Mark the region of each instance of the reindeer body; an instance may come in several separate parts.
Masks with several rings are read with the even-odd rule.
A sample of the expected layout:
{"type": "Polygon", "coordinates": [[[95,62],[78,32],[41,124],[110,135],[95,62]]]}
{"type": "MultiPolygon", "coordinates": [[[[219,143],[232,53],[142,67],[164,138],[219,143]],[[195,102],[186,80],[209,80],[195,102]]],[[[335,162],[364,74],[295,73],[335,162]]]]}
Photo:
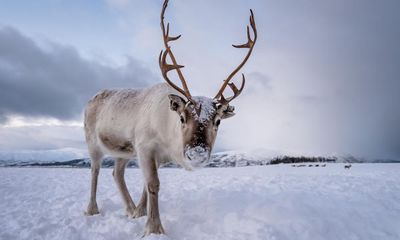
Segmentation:
{"type": "Polygon", "coordinates": [[[216,133],[206,137],[197,137],[198,133],[204,132],[205,125],[216,117],[217,112],[212,110],[215,106],[214,100],[201,97],[194,97],[201,108],[199,112],[194,111],[189,104],[180,103],[191,110],[186,114],[187,124],[190,128],[203,129],[194,134],[190,131],[192,138],[184,139],[182,132],[182,124],[178,114],[171,110],[172,101],[169,96],[180,99],[178,92],[167,84],[159,84],[149,88],[140,90],[131,89],[111,90],[104,90],[97,94],[87,105],[85,112],[84,126],[89,153],[91,157],[92,180],[90,201],[86,213],[88,215],[99,214],[96,198],[97,182],[103,155],[111,155],[115,160],[113,175],[126,207],[126,214],[133,218],[149,215],[146,225],[145,234],[156,233],[164,233],[159,217],[158,204],[158,194],[160,183],[158,177],[157,169],[160,164],[173,161],[188,170],[195,166],[188,161],[183,153],[189,153],[193,160],[197,160],[192,156],[199,156],[201,160],[208,159],[212,146],[207,145],[207,138],[215,139],[216,133]],[[138,206],[134,204],[125,183],[124,174],[125,168],[130,159],[137,157],[145,179],[144,190],[138,206]],[[189,118],[200,115],[190,122],[189,118]],[[197,151],[203,149],[207,148],[207,151],[197,151]]]}
{"type": "Polygon", "coordinates": [[[92,179],[91,186],[91,195],[86,214],[91,215],[99,213],[96,199],[97,183],[102,158],[106,154],[113,156],[116,160],[113,175],[126,207],[127,216],[135,218],[150,214],[146,225],[145,234],[156,233],[164,233],[159,217],[158,204],[159,179],[157,173],[157,168],[160,163],[173,159],[178,162],[182,160],[182,151],[179,155],[180,144],[175,144],[180,138],[176,131],[178,126],[177,116],[173,115],[168,106],[168,99],[167,95],[175,91],[165,84],[159,84],[147,89],[139,90],[130,89],[116,90],[105,90],[97,94],[88,104],[85,111],[84,125],[88,147],[91,158],[92,179]],[[145,179],[144,190],[138,206],[134,204],[125,183],[124,174],[125,168],[130,159],[137,157],[145,179]]]}
{"type": "Polygon", "coordinates": [[[90,215],[99,214],[96,198],[97,184],[102,159],[104,155],[110,155],[115,158],[115,163],[113,175],[126,207],[127,216],[135,218],[148,215],[145,230],[145,235],[153,233],[160,234],[165,233],[159,217],[158,200],[158,194],[160,186],[157,169],[160,164],[170,161],[174,161],[186,169],[191,169],[200,165],[209,159],[221,120],[231,117],[235,114],[234,107],[229,105],[231,101],[241,94],[245,84],[244,74],[239,88],[231,80],[245,64],[252,53],[257,37],[257,32],[253,13],[250,9],[250,24],[247,28],[247,43],[232,46],[236,48],[248,49],[246,56],[236,69],[225,79],[220,89],[214,98],[192,96],[181,71],[182,66],[178,64],[169,44],[172,41],[176,41],[180,36],[173,37],[169,35],[169,24],[164,24],[164,14],[168,4],[168,0],[164,0],[163,6],[160,17],[165,50],[160,52],[159,61],[161,73],[167,84],[159,84],[152,87],[140,90],[129,89],[113,90],[105,90],[97,94],[88,104],[85,111],[84,125],[89,153],[91,158],[91,168],[92,174],[90,199],[86,214],[90,215]],[[142,196],[137,206],[133,202],[126,185],[124,177],[125,168],[130,159],[137,157],[144,176],[144,188],[142,196]],[[183,87],[181,88],[174,84],[168,77],[168,71],[176,71],[183,87]],[[228,86],[234,94],[229,97],[224,97],[224,91],[228,86]],[[171,60],[172,64],[167,63],[167,56],[171,60]],[[250,34],[250,26],[253,32],[254,38],[250,34]]]}
{"type": "Polygon", "coordinates": [[[99,93],[89,102],[85,112],[85,126],[86,138],[90,152],[95,151],[100,151],[104,154],[110,155],[116,158],[120,158],[131,159],[137,157],[139,151],[157,151],[157,164],[173,161],[185,168],[191,168],[185,163],[183,155],[182,137],[180,132],[179,117],[169,109],[169,94],[179,94],[167,84],[163,83],[146,89],[136,90],[138,89],[104,90],[99,93]]]}

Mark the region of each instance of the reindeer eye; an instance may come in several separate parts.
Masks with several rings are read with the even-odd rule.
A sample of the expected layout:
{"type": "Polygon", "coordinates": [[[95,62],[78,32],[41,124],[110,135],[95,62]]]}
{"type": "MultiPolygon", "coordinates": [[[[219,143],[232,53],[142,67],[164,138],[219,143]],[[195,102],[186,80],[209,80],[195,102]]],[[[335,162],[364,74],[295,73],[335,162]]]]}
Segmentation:
{"type": "Polygon", "coordinates": [[[185,122],[183,116],[180,116],[180,120],[182,124],[185,122]]]}
{"type": "Polygon", "coordinates": [[[215,125],[218,127],[220,124],[221,120],[219,118],[217,121],[216,119],[215,125]]]}

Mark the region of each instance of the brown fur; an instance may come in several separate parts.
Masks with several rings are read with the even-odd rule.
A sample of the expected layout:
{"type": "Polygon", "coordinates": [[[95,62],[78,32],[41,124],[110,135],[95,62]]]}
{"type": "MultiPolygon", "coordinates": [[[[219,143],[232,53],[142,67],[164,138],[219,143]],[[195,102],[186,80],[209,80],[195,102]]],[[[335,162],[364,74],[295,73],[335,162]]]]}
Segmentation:
{"type": "Polygon", "coordinates": [[[118,138],[118,137],[112,134],[108,134],[100,133],[99,136],[100,140],[101,140],[103,145],[107,148],[113,151],[119,151],[124,152],[133,153],[133,147],[131,142],[130,141],[126,141],[123,139],[118,138]]]}
{"type": "MultiPolygon", "coordinates": [[[[215,124],[216,119],[219,112],[217,111],[212,115],[210,117],[206,122],[199,122],[197,119],[202,106],[196,106],[192,104],[187,104],[184,99],[181,99],[177,102],[171,102],[171,104],[177,104],[175,110],[178,114],[184,118],[184,124],[181,125],[182,130],[183,142],[183,147],[190,147],[201,146],[205,148],[211,153],[216,137],[218,128],[215,124]]],[[[216,105],[214,109],[217,109],[216,105]]],[[[175,108],[170,108],[173,110],[175,108]]]]}

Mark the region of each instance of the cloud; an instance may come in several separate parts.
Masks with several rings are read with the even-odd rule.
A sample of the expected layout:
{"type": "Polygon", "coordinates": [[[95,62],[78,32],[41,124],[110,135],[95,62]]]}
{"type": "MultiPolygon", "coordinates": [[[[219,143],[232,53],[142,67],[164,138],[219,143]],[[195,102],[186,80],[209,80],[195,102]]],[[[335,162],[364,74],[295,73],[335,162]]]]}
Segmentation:
{"type": "Polygon", "coordinates": [[[99,61],[84,59],[74,47],[61,45],[50,42],[46,44],[45,48],[39,46],[36,42],[20,33],[16,29],[9,27],[2,27],[0,33],[0,121],[4,122],[9,115],[18,115],[34,117],[51,117],[66,120],[78,119],[88,99],[101,89],[130,87],[137,88],[144,87],[158,81],[157,77],[148,69],[135,59],[127,57],[125,66],[112,66],[103,64],[99,61]]]}
{"type": "Polygon", "coordinates": [[[0,150],[3,151],[26,150],[35,150],[58,149],[67,147],[76,148],[85,148],[84,133],[82,127],[72,126],[51,126],[47,125],[45,126],[28,126],[11,128],[5,127],[0,127],[0,150]]]}
{"type": "MultiPolygon", "coordinates": [[[[400,19],[398,12],[400,1],[377,2],[372,0],[339,1],[261,1],[257,0],[241,1],[195,1],[173,0],[166,13],[166,21],[171,22],[171,35],[183,34],[182,39],[171,44],[179,64],[185,65],[183,72],[193,93],[197,95],[214,96],[223,80],[240,62],[246,51],[231,48],[232,43],[241,43],[246,40],[245,27],[248,22],[249,8],[254,10],[259,36],[257,44],[251,57],[242,71],[246,76],[246,86],[241,96],[232,103],[236,108],[237,116],[223,122],[217,139],[218,149],[233,149],[266,148],[294,154],[351,154],[368,157],[400,157],[400,111],[398,105],[400,101],[400,67],[400,31],[396,24],[400,19]]],[[[94,20],[101,28],[98,32],[74,31],[70,41],[83,52],[85,48],[79,43],[94,36],[102,38],[102,32],[114,32],[107,37],[108,48],[98,47],[108,56],[118,52],[130,52],[154,69],[154,75],[134,59],[127,59],[127,64],[119,67],[103,64],[104,60],[89,60],[82,58],[75,48],[53,43],[43,46],[9,28],[0,30],[0,121],[5,121],[10,114],[23,114],[27,117],[54,117],[64,120],[74,120],[78,118],[85,102],[100,88],[147,86],[157,81],[158,71],[157,55],[162,48],[159,19],[162,1],[116,0],[107,0],[111,20],[99,15],[95,7],[90,10],[94,20]]],[[[58,32],[48,32],[44,21],[36,24],[44,27],[39,31],[51,36],[59,36],[58,32]]],[[[57,22],[64,33],[65,23],[57,22]]],[[[82,19],[70,19],[75,24],[79,24],[82,19]]],[[[65,9],[60,7],[59,13],[65,13],[65,9]]],[[[24,32],[32,33],[26,26],[24,32]]],[[[240,80],[240,74],[235,80],[240,80]]]]}
{"type": "Polygon", "coordinates": [[[249,148],[268,148],[294,154],[351,154],[368,157],[390,157],[399,158],[400,128],[398,124],[400,117],[400,95],[398,91],[400,87],[400,51],[397,45],[400,40],[400,31],[393,22],[399,22],[400,18],[394,9],[399,8],[399,2],[391,1],[383,2],[368,1],[362,4],[356,1],[317,2],[302,1],[295,3],[275,2],[263,2],[254,8],[259,31],[259,38],[254,54],[246,68],[259,72],[268,77],[268,87],[257,86],[251,90],[255,77],[248,74],[246,87],[242,96],[235,101],[237,116],[222,123],[219,142],[222,148],[232,149],[249,148]]]}

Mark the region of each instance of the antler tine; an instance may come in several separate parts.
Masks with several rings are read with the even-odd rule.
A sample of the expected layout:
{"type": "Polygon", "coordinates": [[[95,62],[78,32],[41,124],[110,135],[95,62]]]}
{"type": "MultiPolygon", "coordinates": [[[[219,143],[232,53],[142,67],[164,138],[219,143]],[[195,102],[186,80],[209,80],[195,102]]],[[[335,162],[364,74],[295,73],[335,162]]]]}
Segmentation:
{"type": "Polygon", "coordinates": [[[173,37],[169,36],[169,23],[167,23],[167,27],[165,29],[164,16],[165,12],[168,5],[168,0],[165,0],[163,6],[161,13],[161,23],[160,23],[162,31],[163,36],[163,40],[165,48],[165,51],[161,51],[159,58],[159,63],[162,74],[164,78],[168,84],[179,92],[183,94],[189,100],[191,100],[191,95],[183,75],[180,69],[185,66],[178,65],[173,53],[172,54],[171,47],[167,44],[171,41],[174,41],[179,39],[182,36],[180,35],[173,37]],[[174,84],[168,77],[167,73],[172,70],[176,70],[179,78],[181,81],[183,89],[174,84]],[[166,60],[168,54],[173,64],[167,64],[166,60]]]}
{"type": "Polygon", "coordinates": [[[168,53],[168,51],[165,51],[164,53],[163,49],[160,53],[159,58],[159,65],[163,76],[167,83],[179,92],[185,96],[187,96],[186,92],[174,84],[168,77],[167,73],[172,70],[177,69],[185,67],[181,65],[175,65],[167,64],[166,61],[166,57],[168,53]]]}
{"type": "Polygon", "coordinates": [[[223,105],[227,104],[241,94],[242,90],[244,89],[245,83],[245,77],[243,73],[242,76],[242,82],[240,88],[238,89],[236,85],[232,82],[228,83],[229,88],[230,87],[234,94],[233,96],[226,98],[222,95],[224,94],[221,95],[219,100],[218,101],[223,105]]]}
{"type": "Polygon", "coordinates": [[[247,48],[249,49],[247,54],[244,59],[239,65],[227,78],[222,85],[220,89],[214,99],[216,99],[222,104],[227,104],[241,94],[245,84],[245,78],[243,73],[242,76],[242,84],[239,90],[234,83],[230,82],[230,81],[245,64],[249,58],[252,52],[257,39],[257,31],[253,12],[250,8],[250,16],[249,20],[251,29],[252,27],[253,33],[253,39],[251,38],[250,29],[248,25],[247,28],[247,36],[248,40],[247,43],[238,45],[232,45],[233,47],[238,48],[247,48]],[[228,98],[223,97],[223,93],[227,86],[229,86],[233,92],[234,95],[228,98]]]}

